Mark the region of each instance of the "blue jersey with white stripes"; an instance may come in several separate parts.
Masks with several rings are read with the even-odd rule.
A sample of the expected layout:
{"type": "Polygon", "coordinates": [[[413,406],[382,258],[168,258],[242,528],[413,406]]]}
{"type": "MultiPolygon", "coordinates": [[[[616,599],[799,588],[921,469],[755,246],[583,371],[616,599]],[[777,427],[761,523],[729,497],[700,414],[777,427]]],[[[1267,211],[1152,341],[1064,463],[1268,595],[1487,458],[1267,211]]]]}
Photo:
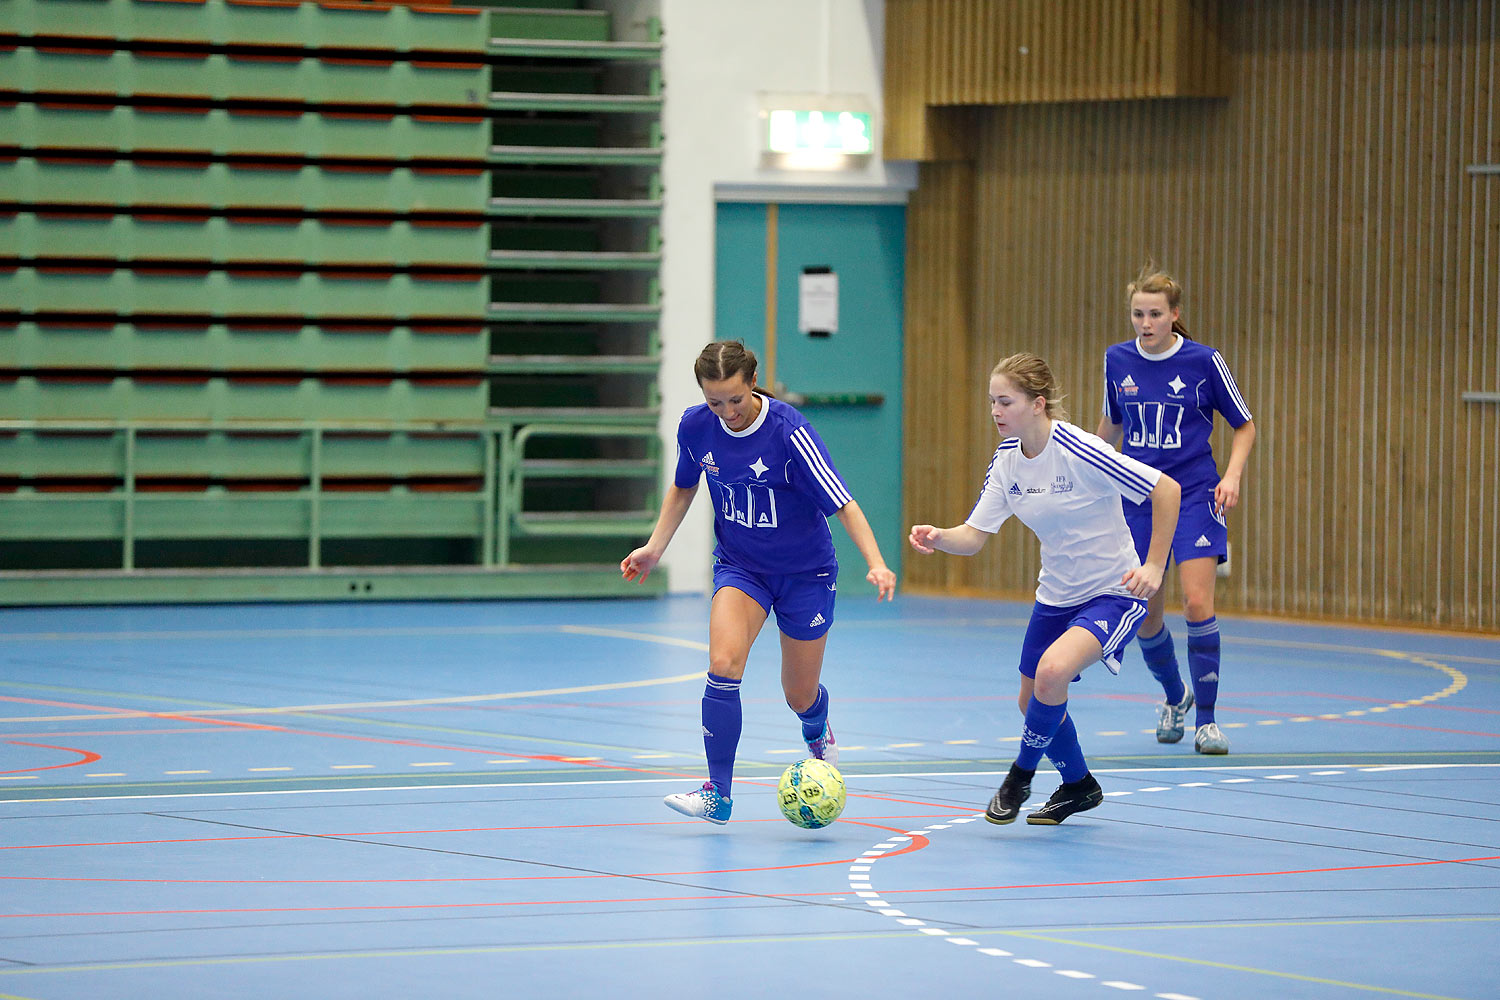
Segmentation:
{"type": "Polygon", "coordinates": [[[1106,395],[1105,412],[1111,422],[1123,425],[1122,452],[1175,478],[1186,493],[1196,488],[1216,486],[1219,476],[1210,441],[1215,411],[1220,412],[1234,429],[1253,419],[1226,362],[1215,349],[1179,335],[1172,348],[1154,356],[1143,351],[1135,340],[1110,346],[1105,357],[1106,395]]]}
{"type": "Polygon", "coordinates": [[[828,569],[837,565],[828,518],[853,499],[813,427],[796,409],[781,401],[761,395],[762,407],[755,421],[742,432],[730,431],[705,403],[685,410],[678,429],[678,459],[674,481],[679,488],[692,488],[705,476],[717,509],[714,525],[717,558],[756,573],[791,574],[828,569]]]}
{"type": "Polygon", "coordinates": [[[1148,497],[1162,473],[1114,449],[1097,436],[1067,422],[1054,419],[1047,444],[1034,459],[1024,456],[1019,437],[1002,441],[991,462],[980,497],[965,523],[991,534],[1013,515],[1035,532],[1041,544],[1041,562],[1036,601],[1054,607],[1074,607],[1103,594],[1132,597],[1122,583],[1125,573],[1141,565],[1122,511],[1121,496],[1140,503],[1148,497]]]}

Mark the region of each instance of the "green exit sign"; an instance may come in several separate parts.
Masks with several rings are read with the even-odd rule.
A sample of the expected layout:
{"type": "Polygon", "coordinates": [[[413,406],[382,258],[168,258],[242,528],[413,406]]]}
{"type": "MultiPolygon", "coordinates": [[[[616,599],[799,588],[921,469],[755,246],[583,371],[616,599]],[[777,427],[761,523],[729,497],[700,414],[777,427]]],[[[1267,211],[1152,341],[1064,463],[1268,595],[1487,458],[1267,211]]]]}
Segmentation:
{"type": "Polygon", "coordinates": [[[873,148],[871,114],[866,112],[836,111],[771,110],[768,115],[767,149],[773,153],[802,153],[807,152],[852,155],[869,155],[873,148]]]}

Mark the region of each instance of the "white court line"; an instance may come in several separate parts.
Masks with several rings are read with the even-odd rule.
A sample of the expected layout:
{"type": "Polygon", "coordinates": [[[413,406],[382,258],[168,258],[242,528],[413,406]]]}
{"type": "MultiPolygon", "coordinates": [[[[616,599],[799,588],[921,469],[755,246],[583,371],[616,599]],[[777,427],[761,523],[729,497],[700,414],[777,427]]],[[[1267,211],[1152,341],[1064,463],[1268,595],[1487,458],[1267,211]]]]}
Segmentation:
{"type": "MultiPolygon", "coordinates": [[[[364,792],[419,792],[428,794],[449,789],[522,788],[647,784],[681,784],[681,776],[632,779],[587,779],[576,781],[463,782],[434,784],[417,783],[395,786],[336,787],[139,794],[135,795],[89,795],[85,796],[29,797],[22,799],[0,799],[0,806],[41,802],[62,802],[125,801],[188,798],[323,794],[344,794],[364,792]]],[[[1245,765],[1237,767],[1191,767],[1098,769],[1093,773],[1149,773],[1166,774],[1182,771],[1205,770],[1268,770],[1266,765],[1245,765]]],[[[1005,771],[944,772],[902,772],[858,774],[859,779],[881,779],[921,777],[982,776],[1004,775],[1005,771]]],[[[1452,768],[1479,769],[1500,767],[1500,763],[1453,763],[1429,766],[1452,768]]],[[[1367,771],[1376,769],[1357,765],[1333,765],[1359,768],[1367,771]]],[[[964,822],[961,817],[946,822],[964,822]]],[[[893,843],[886,849],[893,849],[898,845],[893,843]]],[[[1322,767],[1329,765],[1308,765],[1322,767]]]]}
{"type": "MultiPolygon", "coordinates": [[[[218,708],[115,711],[49,716],[28,716],[0,718],[0,723],[14,723],[149,718],[166,715],[211,717],[272,715],[452,704],[466,704],[625,689],[688,682],[704,677],[703,669],[691,673],[660,678],[528,691],[430,698],[288,706],[218,708]]],[[[685,648],[707,653],[709,646],[700,641],[621,630],[574,625],[538,626],[537,630],[632,640],[685,648]]],[[[154,633],[130,633],[131,636],[150,636],[154,633]]]]}

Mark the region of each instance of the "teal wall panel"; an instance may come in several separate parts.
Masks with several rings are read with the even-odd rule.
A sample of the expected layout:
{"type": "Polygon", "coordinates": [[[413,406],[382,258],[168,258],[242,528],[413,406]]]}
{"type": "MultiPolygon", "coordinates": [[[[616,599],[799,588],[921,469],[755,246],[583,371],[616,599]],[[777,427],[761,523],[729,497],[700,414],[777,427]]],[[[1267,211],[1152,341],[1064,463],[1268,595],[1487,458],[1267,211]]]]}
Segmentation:
{"type": "MultiPolygon", "coordinates": [[[[789,204],[778,206],[776,226],[777,338],[775,379],[794,395],[879,394],[885,398],[879,406],[805,405],[801,407],[827,445],[836,464],[874,529],[886,561],[899,576],[905,536],[901,491],[902,327],[906,208],[897,205],[789,204]],[[799,279],[803,267],[831,267],[839,276],[839,332],[824,339],[798,333],[799,279]]],[[[715,337],[740,339],[765,358],[766,205],[726,203],[717,208],[715,337]]],[[[864,562],[840,525],[831,526],[846,586],[863,577],[864,562]]]]}

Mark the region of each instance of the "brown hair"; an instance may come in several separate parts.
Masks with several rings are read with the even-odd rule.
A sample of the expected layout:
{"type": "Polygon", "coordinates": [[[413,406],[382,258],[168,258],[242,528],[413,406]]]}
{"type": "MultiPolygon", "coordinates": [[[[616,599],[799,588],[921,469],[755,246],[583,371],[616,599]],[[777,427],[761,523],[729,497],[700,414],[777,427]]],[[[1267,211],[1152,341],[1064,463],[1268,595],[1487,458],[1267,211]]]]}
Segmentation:
{"type": "Polygon", "coordinates": [[[1046,401],[1046,414],[1050,419],[1068,420],[1067,412],[1061,405],[1061,400],[1065,398],[1048,365],[1043,359],[1035,355],[1023,352],[1012,355],[1000,361],[991,372],[991,376],[1002,375],[1009,379],[1018,389],[1032,399],[1043,397],[1046,401]]]}
{"type": "Polygon", "coordinates": [[[758,364],[755,354],[745,347],[742,341],[714,341],[705,346],[694,363],[694,374],[700,386],[706,381],[723,381],[741,375],[747,385],[754,391],[758,364]]]}
{"type": "MultiPolygon", "coordinates": [[[[1127,285],[1127,306],[1136,293],[1158,293],[1165,294],[1170,309],[1181,310],[1182,287],[1171,275],[1158,268],[1154,261],[1148,261],[1142,267],[1134,280],[1127,285]]],[[[1189,337],[1188,332],[1178,317],[1172,324],[1173,331],[1184,337],[1189,337]]]]}

